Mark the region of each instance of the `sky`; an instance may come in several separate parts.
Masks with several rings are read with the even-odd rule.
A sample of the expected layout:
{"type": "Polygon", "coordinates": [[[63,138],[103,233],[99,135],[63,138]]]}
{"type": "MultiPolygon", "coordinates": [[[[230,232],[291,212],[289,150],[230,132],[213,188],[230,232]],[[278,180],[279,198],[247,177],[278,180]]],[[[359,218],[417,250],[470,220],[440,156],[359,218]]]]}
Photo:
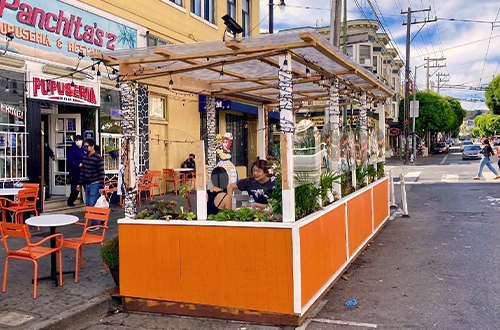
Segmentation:
{"type": "MultiPolygon", "coordinates": [[[[377,19],[370,6],[370,2],[380,21],[392,40],[401,58],[405,61],[406,26],[401,24],[406,21],[406,14],[400,14],[411,6],[412,11],[431,8],[429,13],[416,13],[412,15],[413,21],[432,20],[437,17],[437,21],[424,24],[411,24],[410,66],[412,73],[417,67],[417,90],[425,90],[426,80],[426,70],[423,66],[425,58],[447,58],[439,63],[447,66],[439,69],[430,69],[430,74],[434,74],[431,79],[437,86],[438,78],[437,74],[448,74],[448,77],[440,77],[441,81],[449,78],[449,82],[440,81],[440,85],[462,85],[467,87],[461,88],[440,88],[440,94],[467,100],[471,99],[480,100],[485,98],[485,93],[470,88],[486,87],[496,75],[500,75],[500,2],[496,0],[456,0],[452,1],[434,0],[347,0],[347,20],[362,19],[377,19]]],[[[282,13],[277,6],[274,10],[274,32],[284,29],[303,27],[325,27],[330,25],[330,10],[331,0],[285,0],[286,8],[282,13]]],[[[269,0],[260,0],[260,32],[268,31],[269,0]]],[[[487,109],[485,102],[460,101],[465,110],[487,109]]],[[[280,0],[274,0],[275,6],[280,0]]],[[[383,33],[381,27],[378,32],[383,33]]]]}

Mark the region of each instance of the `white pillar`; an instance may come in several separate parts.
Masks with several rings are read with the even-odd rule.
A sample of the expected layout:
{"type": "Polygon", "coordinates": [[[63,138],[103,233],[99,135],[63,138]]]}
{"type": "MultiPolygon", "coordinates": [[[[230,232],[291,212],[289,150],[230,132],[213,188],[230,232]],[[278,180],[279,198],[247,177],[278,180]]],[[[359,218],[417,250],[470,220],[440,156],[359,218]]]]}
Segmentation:
{"type": "Polygon", "coordinates": [[[206,100],[207,124],[208,151],[208,180],[211,180],[211,174],[216,164],[216,124],[217,126],[216,119],[216,111],[215,96],[207,96],[206,100]]]}
{"type": "Polygon", "coordinates": [[[136,128],[136,109],[135,104],[136,96],[136,92],[131,83],[124,83],[121,84],[121,102],[123,135],[122,142],[122,161],[124,177],[123,185],[125,197],[124,201],[125,205],[124,210],[125,214],[125,218],[135,218],[137,211],[137,176],[136,157],[137,153],[136,148],[136,137],[137,133],[136,128]]]}
{"type": "Polygon", "coordinates": [[[379,150],[378,159],[379,162],[385,162],[385,133],[386,129],[385,128],[385,111],[384,102],[379,101],[378,105],[379,119],[378,146],[379,150]]]}
{"type": "Polygon", "coordinates": [[[295,116],[293,112],[293,103],[292,94],[293,88],[292,84],[291,57],[288,53],[279,56],[279,91],[280,125],[282,134],[284,134],[286,144],[282,145],[281,153],[282,157],[283,188],[282,193],[283,202],[282,206],[283,210],[283,222],[295,222],[294,175],[293,151],[295,128],[295,116]],[[285,145],[286,150],[282,150],[285,145]]]}
{"type": "MultiPolygon", "coordinates": [[[[329,90],[329,97],[328,116],[325,115],[325,123],[327,117],[328,117],[328,124],[325,124],[326,129],[329,131],[331,140],[330,143],[331,152],[330,159],[330,170],[339,174],[340,174],[339,166],[340,160],[340,134],[339,130],[340,118],[339,95],[339,80],[334,78],[331,82],[329,90]]],[[[341,197],[341,185],[338,183],[333,183],[333,192],[336,192],[339,198],[341,197]]]]}
{"type": "Polygon", "coordinates": [[[267,154],[266,149],[266,136],[265,127],[266,129],[265,120],[265,110],[264,106],[259,106],[258,109],[258,134],[257,132],[258,140],[258,157],[261,159],[266,159],[267,154]]]}
{"type": "Polygon", "coordinates": [[[360,122],[360,130],[359,132],[360,136],[361,158],[361,167],[367,167],[367,161],[368,156],[367,133],[368,130],[367,125],[367,120],[366,97],[366,92],[362,90],[361,94],[359,107],[360,115],[359,124],[360,122]]]}

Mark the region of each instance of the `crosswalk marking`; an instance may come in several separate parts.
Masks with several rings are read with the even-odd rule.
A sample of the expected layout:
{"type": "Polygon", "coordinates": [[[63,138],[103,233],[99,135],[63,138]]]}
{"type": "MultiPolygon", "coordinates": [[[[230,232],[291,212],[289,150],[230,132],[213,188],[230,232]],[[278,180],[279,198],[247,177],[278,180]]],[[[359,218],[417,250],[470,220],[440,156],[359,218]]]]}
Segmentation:
{"type": "Polygon", "coordinates": [[[459,176],[460,175],[454,174],[443,174],[441,180],[441,182],[458,182],[459,176]]]}

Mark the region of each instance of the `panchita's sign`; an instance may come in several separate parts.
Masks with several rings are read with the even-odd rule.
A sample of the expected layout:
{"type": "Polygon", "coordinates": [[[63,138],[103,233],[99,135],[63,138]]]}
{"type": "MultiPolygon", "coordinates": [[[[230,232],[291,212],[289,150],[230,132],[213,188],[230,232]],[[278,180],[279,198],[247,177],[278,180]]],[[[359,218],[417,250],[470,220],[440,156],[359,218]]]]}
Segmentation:
{"type": "Polygon", "coordinates": [[[30,96],[31,98],[47,100],[51,101],[87,105],[100,106],[100,96],[99,89],[95,86],[88,85],[59,79],[55,80],[47,77],[42,77],[35,75],[31,76],[30,96]]]}

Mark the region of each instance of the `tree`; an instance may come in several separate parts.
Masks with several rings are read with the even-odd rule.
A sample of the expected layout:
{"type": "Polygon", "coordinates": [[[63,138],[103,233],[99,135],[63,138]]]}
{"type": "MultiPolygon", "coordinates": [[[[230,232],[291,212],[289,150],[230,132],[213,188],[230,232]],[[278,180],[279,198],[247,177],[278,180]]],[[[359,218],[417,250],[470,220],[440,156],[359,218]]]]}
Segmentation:
{"type": "Polygon", "coordinates": [[[488,137],[500,134],[500,116],[492,114],[487,114],[485,115],[477,116],[473,122],[478,130],[474,133],[477,134],[481,137],[488,137]]]}
{"type": "Polygon", "coordinates": [[[491,81],[487,89],[485,94],[486,98],[486,104],[493,114],[498,115],[500,115],[500,75],[498,75],[491,81]]]}
{"type": "Polygon", "coordinates": [[[455,121],[453,125],[453,129],[450,131],[456,134],[453,135],[457,136],[460,130],[460,126],[462,125],[463,121],[467,114],[466,110],[464,110],[461,106],[460,102],[456,99],[452,97],[446,95],[445,100],[449,103],[453,110],[455,115],[455,121]]]}

